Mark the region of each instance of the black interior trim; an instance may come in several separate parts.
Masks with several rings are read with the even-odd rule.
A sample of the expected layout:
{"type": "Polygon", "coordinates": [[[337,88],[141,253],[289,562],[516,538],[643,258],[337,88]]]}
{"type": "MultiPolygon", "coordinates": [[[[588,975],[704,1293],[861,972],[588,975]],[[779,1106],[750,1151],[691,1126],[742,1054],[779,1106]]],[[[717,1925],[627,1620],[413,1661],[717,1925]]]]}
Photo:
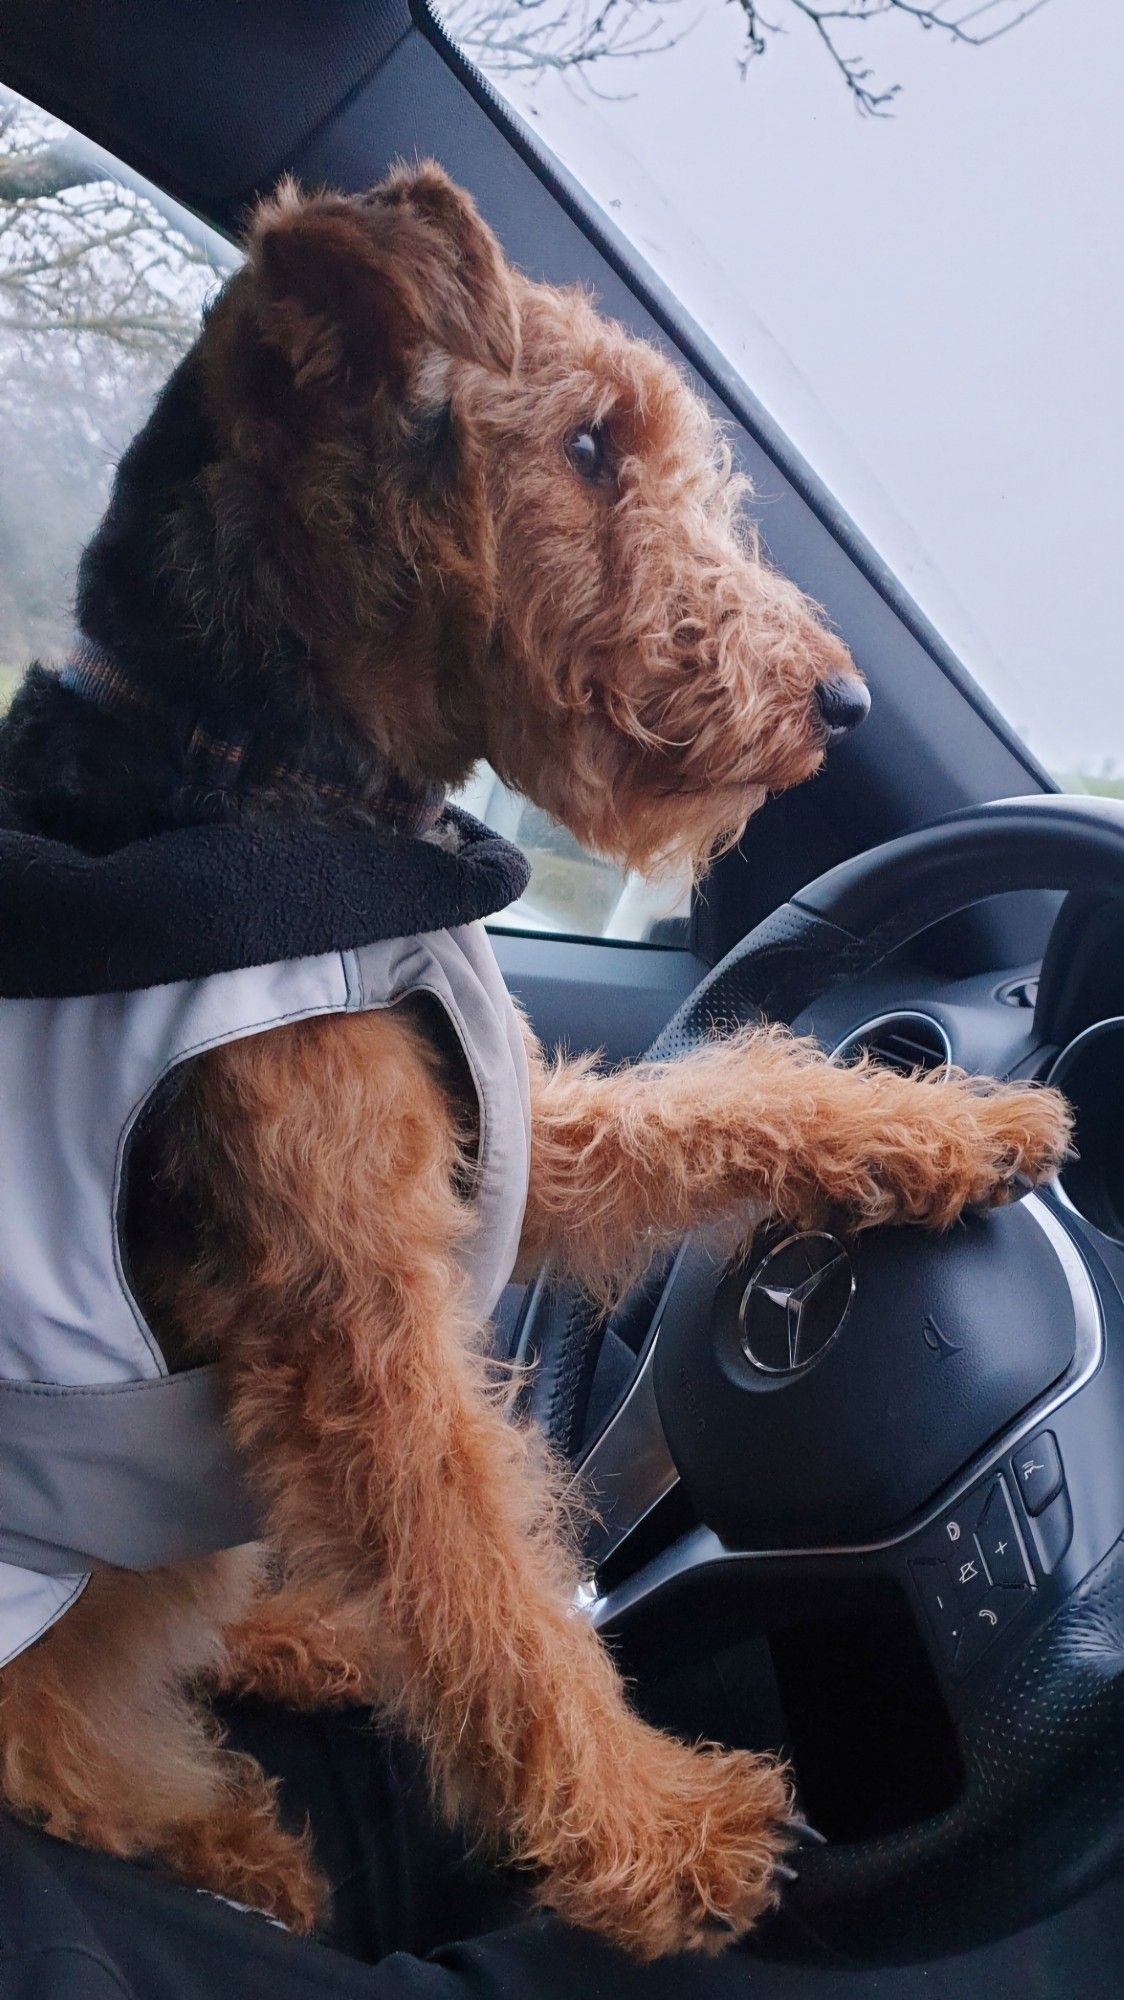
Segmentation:
{"type": "Polygon", "coordinates": [[[328,124],[412,30],[405,0],[318,0],[312,8],[293,0],[134,0],[4,0],[0,30],[0,73],[12,87],[89,137],[225,232],[234,235],[254,192],[270,188],[294,155],[328,124]]]}

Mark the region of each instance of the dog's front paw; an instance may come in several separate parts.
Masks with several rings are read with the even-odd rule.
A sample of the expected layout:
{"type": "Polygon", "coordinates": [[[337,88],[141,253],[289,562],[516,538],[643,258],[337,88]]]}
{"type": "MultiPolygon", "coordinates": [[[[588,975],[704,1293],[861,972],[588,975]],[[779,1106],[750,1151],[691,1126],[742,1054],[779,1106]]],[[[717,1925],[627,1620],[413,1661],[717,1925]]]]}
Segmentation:
{"type": "Polygon", "coordinates": [[[1033,1085],[1007,1085],[979,1099],[980,1128],[972,1182],[963,1205],[980,1209],[1005,1205],[1055,1177],[1072,1150],[1073,1114],[1065,1099],[1055,1090],[1033,1085]]]}
{"type": "Polygon", "coordinates": [[[1071,1150],[1072,1113],[1058,1092],[1030,1084],[1001,1085],[955,1074],[945,1079],[902,1081],[893,1109],[896,1115],[888,1122],[851,1190],[842,1190],[842,1205],[861,1226],[890,1222],[916,1223],[944,1228],[965,1210],[979,1212],[1015,1201],[1055,1175],[1071,1150]]]}
{"type": "Polygon", "coordinates": [[[749,1753],[687,1748],[661,1737],[639,1784],[634,1771],[615,1802],[626,1810],[587,1836],[566,1865],[550,1872],[539,1899],[570,1921],[596,1931],[644,1961],[683,1951],[717,1952],[746,1932],[777,1899],[782,1882],[792,1876],[784,1858],[797,1836],[788,1776],[774,1760],[749,1753]]]}

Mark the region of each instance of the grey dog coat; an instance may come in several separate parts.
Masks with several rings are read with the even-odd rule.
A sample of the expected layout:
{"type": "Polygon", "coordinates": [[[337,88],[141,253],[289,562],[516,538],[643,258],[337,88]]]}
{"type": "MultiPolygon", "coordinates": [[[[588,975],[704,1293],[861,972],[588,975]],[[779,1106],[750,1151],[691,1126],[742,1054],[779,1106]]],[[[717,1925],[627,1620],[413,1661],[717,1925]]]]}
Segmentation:
{"type": "Polygon", "coordinates": [[[442,1010],[477,1101],[479,1134],[471,1188],[473,1223],[460,1254],[473,1311],[486,1318],[512,1270],[526,1201],[530,1136],[528,1070],[521,1029],[480,919],[521,891],[527,873],[522,858],[462,815],[445,816],[446,849],[380,828],[338,835],[316,827],[302,845],[291,827],[182,829],[97,858],[22,834],[0,831],[0,1127],[0,1666],[25,1649],[73,1605],[98,1563],[142,1569],[253,1540],[261,1529],[252,1495],[226,1434],[217,1368],[170,1372],[130,1285],[122,1223],[132,1134],[153,1095],[175,1071],[209,1049],[295,1021],[390,1007],[424,993],[442,1010]],[[277,951],[265,957],[272,896],[277,951]],[[300,879],[306,895],[295,910],[286,891],[300,879]],[[407,907],[418,920],[407,934],[395,933],[407,907]]]}

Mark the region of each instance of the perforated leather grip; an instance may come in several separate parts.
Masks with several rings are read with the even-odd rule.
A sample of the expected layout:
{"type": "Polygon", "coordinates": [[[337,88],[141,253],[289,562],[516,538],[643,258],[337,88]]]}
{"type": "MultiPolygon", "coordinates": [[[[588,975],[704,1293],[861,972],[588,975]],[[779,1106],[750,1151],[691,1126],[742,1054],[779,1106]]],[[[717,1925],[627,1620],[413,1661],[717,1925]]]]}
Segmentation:
{"type": "Polygon", "coordinates": [[[1039,1919],[1101,1881],[1124,1861],[1124,1538],[1115,1545],[958,1730],[965,1774],[961,1795],[950,1809],[886,1839],[801,1853],[798,1881],[785,1897],[788,1915],[776,1933],[773,1947],[806,1957],[807,1929],[836,1949],[893,1963],[966,1948],[1039,1919]]]}
{"type": "Polygon", "coordinates": [[[645,1062],[677,1060],[708,1039],[764,1018],[790,1022],[809,1000],[839,978],[864,970],[866,951],[864,940],[790,902],[766,918],[705,978],[672,1017],[645,1055],[645,1062]]]}
{"type": "Polygon", "coordinates": [[[644,1060],[673,1060],[713,1035],[763,1017],[788,1023],[832,983],[863,973],[928,927],[990,896],[1022,889],[1090,889],[1124,895],[1124,803],[1112,799],[1085,800],[1050,795],[991,802],[953,814],[833,868],[762,922],[719,963],[673,1016],[644,1060]]]}

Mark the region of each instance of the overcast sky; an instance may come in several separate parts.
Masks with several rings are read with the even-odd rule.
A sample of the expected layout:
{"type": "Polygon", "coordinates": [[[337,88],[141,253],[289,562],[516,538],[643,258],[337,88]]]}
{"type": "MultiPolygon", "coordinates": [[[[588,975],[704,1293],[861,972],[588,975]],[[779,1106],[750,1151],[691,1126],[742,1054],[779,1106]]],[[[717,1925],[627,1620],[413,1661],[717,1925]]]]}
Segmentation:
{"type": "Polygon", "coordinates": [[[699,24],[677,49],[595,72],[598,88],[629,95],[604,102],[552,76],[535,85],[507,76],[501,85],[686,300],[1040,755],[1055,771],[1124,769],[1124,654],[1118,618],[1124,436],[1124,4],[1119,0],[1058,0],[982,51],[951,46],[903,21],[844,31],[886,80],[904,85],[893,119],[861,119],[810,33],[780,4],[771,13],[793,24],[740,79],[738,9],[719,0],[699,0],[699,24]]]}

